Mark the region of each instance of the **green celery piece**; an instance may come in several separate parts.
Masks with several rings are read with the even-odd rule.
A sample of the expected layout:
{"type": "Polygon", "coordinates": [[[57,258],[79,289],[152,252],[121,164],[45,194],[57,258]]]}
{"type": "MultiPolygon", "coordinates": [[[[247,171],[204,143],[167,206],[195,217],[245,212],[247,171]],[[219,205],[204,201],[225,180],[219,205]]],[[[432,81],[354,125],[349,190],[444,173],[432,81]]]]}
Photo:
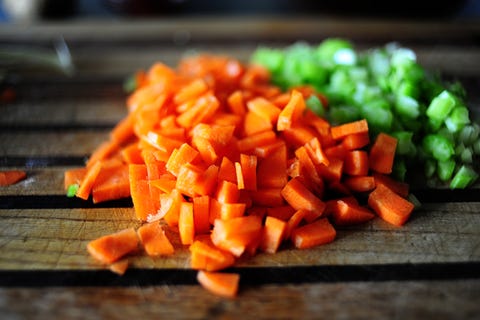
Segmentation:
{"type": "Polygon", "coordinates": [[[353,50],[353,45],[348,41],[343,39],[337,38],[330,38],[321,42],[315,51],[315,56],[317,60],[321,64],[328,68],[332,68],[339,63],[342,64],[347,61],[341,61],[342,52],[349,54],[353,53],[348,51],[349,50],[353,50]],[[337,52],[340,52],[340,57],[336,57],[337,52]],[[347,50],[347,51],[339,51],[341,50],[347,50]]]}
{"type": "Polygon", "coordinates": [[[445,119],[445,124],[449,131],[453,132],[457,132],[465,127],[465,125],[469,124],[470,122],[469,112],[467,108],[464,106],[456,106],[451,112],[449,116],[445,119]]]}
{"type": "Polygon", "coordinates": [[[456,165],[455,160],[451,159],[449,159],[445,161],[438,161],[437,166],[437,173],[440,180],[445,182],[451,179],[452,176],[456,165]]]}
{"type": "Polygon", "coordinates": [[[476,181],[478,177],[478,175],[472,167],[466,165],[462,165],[456,173],[452,179],[450,183],[450,188],[453,189],[463,189],[467,187],[476,181]]]}
{"type": "Polygon", "coordinates": [[[407,171],[407,166],[405,160],[397,157],[396,156],[392,170],[392,174],[397,180],[401,181],[405,181],[405,179],[407,171]]]}
{"type": "Polygon", "coordinates": [[[478,141],[480,134],[480,126],[475,123],[471,125],[466,125],[466,126],[462,128],[458,134],[458,141],[466,145],[471,145],[476,141],[478,141]]]}
{"type": "Polygon", "coordinates": [[[397,91],[397,95],[403,96],[407,96],[415,99],[418,100],[420,92],[420,90],[418,84],[410,81],[403,81],[399,86],[397,91]]]}
{"type": "Polygon", "coordinates": [[[454,96],[448,91],[444,90],[437,96],[432,100],[426,111],[426,115],[430,118],[437,120],[444,121],[456,105],[456,100],[454,96]]]}
{"type": "Polygon", "coordinates": [[[305,102],[307,107],[308,108],[314,112],[316,114],[320,116],[324,116],[325,114],[325,109],[320,99],[315,95],[311,95],[305,102]]]}
{"type": "Polygon", "coordinates": [[[279,73],[283,66],[284,61],[285,57],[284,52],[280,49],[275,49],[264,47],[258,47],[253,54],[251,58],[251,62],[262,65],[266,68],[273,73],[279,73]]]}
{"type": "Polygon", "coordinates": [[[412,119],[413,119],[417,118],[420,114],[419,104],[417,100],[409,96],[403,95],[397,95],[395,102],[395,109],[399,115],[412,119]]]}
{"type": "Polygon", "coordinates": [[[79,184],[72,184],[68,186],[66,195],[68,196],[66,197],[74,197],[76,195],[77,191],[79,188],[79,184]]]}
{"type": "Polygon", "coordinates": [[[475,141],[472,145],[473,151],[475,155],[480,155],[480,140],[475,141]]]}
{"type": "Polygon", "coordinates": [[[360,119],[360,113],[357,107],[349,105],[332,105],[334,106],[330,106],[329,110],[329,114],[328,114],[331,121],[336,124],[340,124],[353,121],[360,119]]]}
{"type": "Polygon", "coordinates": [[[386,132],[390,132],[392,127],[394,117],[392,112],[389,108],[388,102],[384,100],[375,100],[361,105],[361,116],[366,119],[373,133],[377,133],[381,131],[386,132]]]}
{"type": "Polygon", "coordinates": [[[403,155],[412,156],[416,154],[416,147],[412,140],[413,136],[413,132],[407,131],[397,131],[395,132],[391,132],[391,135],[397,139],[397,145],[396,154],[401,155],[403,155]]]}
{"type": "Polygon", "coordinates": [[[440,134],[427,134],[423,139],[422,145],[427,154],[432,155],[436,160],[441,161],[445,161],[449,159],[455,154],[454,146],[453,142],[444,136],[440,134]]]}
{"type": "Polygon", "coordinates": [[[431,159],[427,159],[424,163],[424,173],[426,178],[428,178],[428,179],[433,177],[437,169],[437,161],[434,161],[436,160],[429,158],[431,159]]]}
{"type": "Polygon", "coordinates": [[[411,64],[416,62],[416,55],[414,51],[410,49],[406,48],[398,48],[393,50],[391,54],[391,62],[392,66],[397,67],[409,66],[411,64]]]}
{"type": "Polygon", "coordinates": [[[137,83],[136,75],[135,74],[131,74],[124,80],[123,84],[123,88],[124,92],[129,94],[136,90],[138,84],[137,83]]]}
{"type": "Polygon", "coordinates": [[[467,147],[465,148],[464,148],[460,155],[460,158],[463,164],[469,164],[473,163],[473,150],[471,147],[467,147]]]}

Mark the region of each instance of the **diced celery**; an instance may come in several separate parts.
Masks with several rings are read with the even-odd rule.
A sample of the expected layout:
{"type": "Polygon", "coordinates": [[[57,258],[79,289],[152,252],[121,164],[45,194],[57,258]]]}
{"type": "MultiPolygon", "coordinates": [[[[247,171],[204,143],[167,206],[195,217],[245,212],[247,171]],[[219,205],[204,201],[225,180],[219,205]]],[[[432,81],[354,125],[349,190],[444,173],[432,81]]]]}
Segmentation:
{"type": "Polygon", "coordinates": [[[315,95],[311,95],[305,102],[307,107],[308,108],[314,112],[316,114],[320,116],[324,116],[325,113],[325,109],[320,99],[315,95]]]}
{"type": "Polygon", "coordinates": [[[439,134],[429,134],[424,137],[423,142],[423,148],[427,153],[432,155],[435,159],[440,161],[444,161],[448,160],[452,156],[453,156],[455,152],[453,142],[443,136],[439,134]]]}
{"type": "Polygon", "coordinates": [[[452,111],[445,121],[445,124],[448,129],[452,132],[457,132],[463,128],[468,124],[470,123],[469,111],[468,110],[465,106],[456,106],[452,111]]]}
{"type": "Polygon", "coordinates": [[[461,129],[460,133],[459,131],[458,141],[466,145],[470,145],[472,144],[479,139],[480,132],[480,128],[477,123],[472,125],[467,125],[461,129]]]}
{"type": "Polygon", "coordinates": [[[360,117],[360,113],[357,107],[349,105],[338,105],[336,106],[332,106],[331,105],[329,114],[332,122],[336,124],[339,124],[354,121],[359,119],[360,117]]]}
{"type": "Polygon", "coordinates": [[[381,131],[386,132],[390,132],[392,127],[393,119],[393,115],[391,111],[388,107],[388,102],[381,100],[376,100],[365,104],[361,106],[361,116],[365,118],[368,122],[372,130],[379,132],[381,131]]]}
{"type": "Polygon", "coordinates": [[[419,108],[419,104],[417,100],[409,96],[403,95],[398,95],[396,98],[395,106],[395,110],[401,115],[410,118],[417,118],[420,114],[419,108]]]}
{"type": "Polygon", "coordinates": [[[349,42],[345,40],[336,38],[330,38],[321,42],[319,46],[315,49],[315,56],[319,62],[327,67],[333,67],[336,63],[335,56],[338,51],[342,49],[352,49],[353,45],[349,42]]]}
{"type": "Polygon", "coordinates": [[[466,165],[462,165],[458,171],[456,173],[452,179],[450,183],[450,188],[453,189],[463,189],[475,182],[478,177],[478,175],[472,167],[466,165]]]}
{"type": "Polygon", "coordinates": [[[412,140],[413,136],[413,133],[408,131],[397,131],[390,134],[394,137],[397,138],[397,145],[396,154],[401,155],[414,155],[416,152],[416,148],[412,140]]]}
{"type": "Polygon", "coordinates": [[[465,164],[469,164],[473,163],[473,151],[471,147],[467,147],[461,152],[460,156],[461,162],[465,164]]]}
{"type": "Polygon", "coordinates": [[[445,90],[432,100],[432,101],[426,111],[427,116],[433,119],[444,121],[456,105],[456,99],[451,93],[445,90]]]}
{"type": "Polygon", "coordinates": [[[400,181],[404,181],[406,176],[407,168],[405,161],[402,159],[396,158],[394,165],[392,169],[392,175],[397,179],[400,181]]]}
{"type": "Polygon", "coordinates": [[[66,197],[74,197],[76,195],[78,188],[79,190],[79,185],[77,184],[72,184],[68,186],[66,195],[68,196],[66,197]]]}
{"type": "Polygon", "coordinates": [[[251,60],[252,62],[260,64],[264,66],[268,69],[273,73],[278,73],[282,69],[284,61],[284,52],[280,49],[274,49],[263,47],[259,47],[252,56],[251,60]]]}
{"type": "Polygon", "coordinates": [[[411,64],[411,63],[416,61],[416,56],[415,52],[410,49],[406,48],[398,48],[392,52],[391,62],[394,67],[402,66],[411,64]]]}
{"type": "Polygon", "coordinates": [[[425,162],[424,167],[424,173],[427,178],[429,178],[433,177],[437,169],[437,163],[435,160],[431,159],[427,159],[425,162]]]}
{"type": "Polygon", "coordinates": [[[456,164],[454,160],[453,159],[449,159],[445,161],[438,161],[437,170],[438,176],[440,180],[445,182],[446,181],[450,180],[453,174],[456,164]]]}
{"type": "Polygon", "coordinates": [[[355,65],[357,61],[357,57],[355,52],[353,49],[349,48],[341,48],[336,51],[333,56],[333,61],[338,65],[342,65],[351,66],[355,65]]]}

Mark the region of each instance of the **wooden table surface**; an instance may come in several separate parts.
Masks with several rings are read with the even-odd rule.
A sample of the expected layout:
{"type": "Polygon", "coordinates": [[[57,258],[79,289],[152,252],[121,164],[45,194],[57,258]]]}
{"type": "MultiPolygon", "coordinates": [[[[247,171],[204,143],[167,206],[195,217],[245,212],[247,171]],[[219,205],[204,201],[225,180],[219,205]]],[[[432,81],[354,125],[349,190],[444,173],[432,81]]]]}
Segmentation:
{"type": "Polygon", "coordinates": [[[27,169],[28,178],[18,184],[0,189],[0,314],[3,319],[48,318],[77,319],[155,317],[210,319],[221,318],[293,319],[298,318],[478,319],[480,311],[480,193],[477,186],[467,190],[455,191],[418,186],[412,191],[423,203],[403,228],[393,227],[377,219],[364,225],[339,230],[337,240],[331,244],[308,250],[283,249],[276,255],[259,254],[255,258],[242,261],[235,268],[242,276],[239,298],[228,301],[211,295],[196,284],[195,272],[189,269],[188,249],[181,249],[171,258],[153,259],[143,256],[132,258],[132,266],[122,278],[106,270],[89,257],[85,248],[89,240],[129,226],[138,226],[129,199],[98,205],[64,196],[63,173],[66,168],[80,166],[96,146],[106,138],[109,131],[126,113],[122,83],[126,76],[159,60],[174,66],[183,53],[205,51],[231,55],[243,60],[260,44],[282,46],[301,40],[315,43],[332,36],[349,38],[361,49],[396,41],[415,50],[422,65],[464,82],[469,94],[469,107],[477,117],[480,109],[480,23],[472,21],[434,22],[372,21],[304,18],[291,20],[276,18],[254,19],[202,19],[198,18],[108,22],[80,21],[23,26],[1,26],[0,31],[0,47],[38,46],[47,47],[62,35],[70,48],[77,69],[73,77],[43,72],[26,72],[15,81],[16,101],[0,105],[0,169],[27,169]]]}

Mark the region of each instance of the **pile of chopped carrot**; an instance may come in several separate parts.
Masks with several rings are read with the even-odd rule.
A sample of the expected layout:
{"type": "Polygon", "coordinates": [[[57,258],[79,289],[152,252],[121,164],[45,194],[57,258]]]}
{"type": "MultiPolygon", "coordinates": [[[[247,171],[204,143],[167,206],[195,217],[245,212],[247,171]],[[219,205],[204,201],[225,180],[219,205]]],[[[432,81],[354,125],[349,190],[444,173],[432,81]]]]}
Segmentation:
{"type": "Polygon", "coordinates": [[[94,203],[127,197],[132,197],[136,217],[145,223],[136,230],[131,228],[93,240],[87,246],[92,257],[110,266],[114,272],[123,273],[127,267],[124,257],[142,248],[147,255],[156,257],[173,255],[175,250],[165,232],[166,228],[177,229],[182,244],[189,247],[191,268],[199,270],[198,281],[208,290],[221,296],[234,297],[237,293],[240,275],[218,272],[234,265],[238,258],[263,252],[272,254],[289,246],[304,249],[332,242],[336,236],[336,227],[367,222],[377,216],[398,227],[406,222],[415,206],[407,198],[409,192],[408,185],[390,178],[397,143],[397,139],[382,133],[371,141],[366,120],[333,126],[306,108],[305,100],[314,95],[326,102],[324,96],[307,87],[299,87],[285,93],[269,82],[269,73],[257,66],[247,66],[234,59],[222,56],[198,55],[183,59],[176,70],[158,62],[146,72],[136,74],[138,88],[127,99],[128,114],[111,132],[110,139],[98,147],[83,168],[70,170],[65,173],[65,186],[79,184],[75,195],[83,199],[92,198],[94,203]]]}

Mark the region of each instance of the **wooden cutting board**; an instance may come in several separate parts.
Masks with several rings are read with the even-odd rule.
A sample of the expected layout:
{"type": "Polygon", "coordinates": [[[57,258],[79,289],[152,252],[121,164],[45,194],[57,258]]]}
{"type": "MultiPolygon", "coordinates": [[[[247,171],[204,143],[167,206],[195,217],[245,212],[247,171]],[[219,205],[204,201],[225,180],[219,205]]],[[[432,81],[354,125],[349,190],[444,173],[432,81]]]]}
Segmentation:
{"type": "Polygon", "coordinates": [[[476,318],[480,313],[480,195],[478,186],[467,190],[454,191],[417,187],[412,191],[423,203],[404,227],[397,228],[377,219],[361,226],[340,229],[336,242],[309,250],[294,250],[286,246],[276,255],[261,254],[241,261],[234,269],[242,275],[240,295],[236,300],[224,300],[208,294],[196,284],[195,272],[189,269],[188,248],[179,249],[173,257],[154,259],[141,255],[131,259],[132,266],[123,277],[112,274],[88,256],[85,247],[91,239],[131,226],[139,226],[128,199],[97,205],[87,201],[66,198],[63,188],[64,169],[80,166],[96,146],[106,139],[109,131],[126,113],[122,83],[126,76],[159,60],[174,66],[182,54],[191,51],[206,51],[231,55],[244,60],[260,44],[284,46],[300,39],[316,43],[327,37],[339,36],[351,39],[360,48],[381,45],[394,40],[415,50],[422,65],[462,81],[468,90],[471,111],[477,115],[480,107],[480,24],[475,22],[439,23],[386,22],[301,19],[295,20],[263,19],[187,19],[162,21],[98,22],[7,27],[0,29],[0,45],[34,45],[46,47],[59,35],[63,35],[70,48],[77,70],[73,77],[43,72],[28,72],[15,85],[16,101],[0,104],[0,169],[26,169],[29,177],[18,184],[0,189],[0,313],[7,318],[98,318],[148,316],[180,318],[243,318],[246,314],[260,318],[439,318],[476,318]]]}

